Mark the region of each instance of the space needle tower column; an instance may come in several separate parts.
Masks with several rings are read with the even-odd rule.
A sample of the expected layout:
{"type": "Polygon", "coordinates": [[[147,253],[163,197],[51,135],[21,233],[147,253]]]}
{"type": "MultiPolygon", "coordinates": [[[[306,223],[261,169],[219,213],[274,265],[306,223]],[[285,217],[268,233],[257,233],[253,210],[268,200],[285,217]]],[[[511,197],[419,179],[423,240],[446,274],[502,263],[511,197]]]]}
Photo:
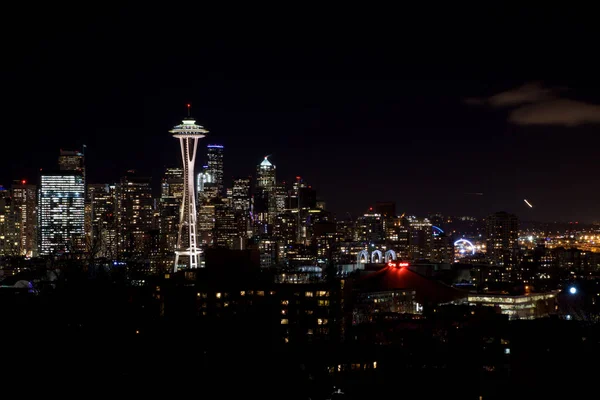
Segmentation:
{"type": "Polygon", "coordinates": [[[183,162],[183,196],[180,211],[177,242],[175,250],[174,272],[177,272],[180,262],[180,256],[189,257],[189,262],[185,264],[190,268],[198,268],[198,260],[199,250],[197,243],[196,226],[197,228],[196,199],[194,185],[194,167],[198,142],[208,131],[201,126],[196,124],[194,119],[190,115],[190,104],[187,104],[188,116],[178,125],[169,131],[175,138],[179,139],[183,162]]]}

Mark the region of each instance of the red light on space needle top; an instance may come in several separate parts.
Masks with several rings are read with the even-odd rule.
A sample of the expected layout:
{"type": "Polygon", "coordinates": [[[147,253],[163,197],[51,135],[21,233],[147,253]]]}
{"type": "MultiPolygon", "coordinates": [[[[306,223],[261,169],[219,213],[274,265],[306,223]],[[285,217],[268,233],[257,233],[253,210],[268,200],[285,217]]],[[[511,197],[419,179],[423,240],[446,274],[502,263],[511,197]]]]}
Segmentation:
{"type": "Polygon", "coordinates": [[[23,185],[26,184],[26,180],[23,180],[21,181],[23,185]]]}

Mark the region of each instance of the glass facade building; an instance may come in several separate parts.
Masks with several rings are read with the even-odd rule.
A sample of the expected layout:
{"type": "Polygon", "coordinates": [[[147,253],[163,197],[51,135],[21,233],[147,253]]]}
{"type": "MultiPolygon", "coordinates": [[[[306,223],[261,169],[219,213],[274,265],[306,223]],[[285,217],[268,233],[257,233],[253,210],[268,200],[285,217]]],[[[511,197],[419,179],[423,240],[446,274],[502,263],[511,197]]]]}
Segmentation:
{"type": "Polygon", "coordinates": [[[83,173],[78,171],[62,171],[54,173],[41,173],[38,197],[38,227],[39,237],[38,242],[40,255],[48,255],[56,253],[73,252],[85,251],[84,213],[85,187],[83,173]]]}

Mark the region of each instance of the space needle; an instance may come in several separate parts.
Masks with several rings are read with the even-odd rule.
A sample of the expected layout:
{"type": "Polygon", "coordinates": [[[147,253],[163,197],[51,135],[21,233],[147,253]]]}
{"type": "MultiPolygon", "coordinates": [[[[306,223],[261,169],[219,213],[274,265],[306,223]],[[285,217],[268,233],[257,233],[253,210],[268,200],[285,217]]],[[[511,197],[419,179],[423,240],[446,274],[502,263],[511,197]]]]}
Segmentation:
{"type": "Polygon", "coordinates": [[[175,138],[179,139],[181,149],[183,164],[183,196],[180,211],[177,242],[175,250],[174,272],[177,272],[179,266],[181,256],[189,258],[188,268],[198,268],[198,260],[199,250],[197,243],[196,229],[197,225],[196,214],[196,201],[194,185],[194,167],[198,142],[208,131],[202,126],[196,124],[194,118],[190,116],[190,111],[191,105],[187,104],[188,112],[188,116],[178,125],[169,131],[175,138]]]}

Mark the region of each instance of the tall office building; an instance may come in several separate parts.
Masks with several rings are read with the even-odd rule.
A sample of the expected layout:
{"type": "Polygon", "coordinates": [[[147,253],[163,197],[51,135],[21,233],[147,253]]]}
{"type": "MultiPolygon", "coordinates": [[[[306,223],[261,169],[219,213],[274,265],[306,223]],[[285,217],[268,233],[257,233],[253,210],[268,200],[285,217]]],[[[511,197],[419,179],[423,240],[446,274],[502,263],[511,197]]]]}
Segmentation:
{"type": "Polygon", "coordinates": [[[28,184],[26,180],[18,180],[13,183],[11,189],[11,194],[14,211],[20,221],[19,231],[20,255],[31,257],[37,255],[37,187],[35,184],[28,184]]]}
{"type": "Polygon", "coordinates": [[[64,170],[55,172],[41,172],[38,196],[38,247],[40,255],[45,255],[82,252],[86,250],[85,245],[84,216],[85,200],[84,196],[85,190],[83,172],[75,170],[64,170]]]}
{"type": "Polygon", "coordinates": [[[240,178],[236,178],[233,180],[232,199],[232,206],[235,212],[248,213],[250,212],[251,183],[251,177],[242,177],[240,178]]]}
{"type": "Polygon", "coordinates": [[[189,114],[190,106],[188,103],[188,116],[178,125],[169,131],[179,141],[181,150],[183,165],[183,173],[184,191],[181,208],[177,245],[175,250],[174,269],[175,273],[181,267],[198,268],[199,247],[197,244],[197,220],[196,199],[197,193],[195,189],[195,175],[194,170],[198,141],[203,138],[208,131],[202,126],[196,124],[194,119],[189,114]],[[187,262],[180,263],[180,257],[187,258],[187,262]]]}
{"type": "Polygon", "coordinates": [[[219,247],[233,249],[237,241],[236,240],[239,236],[239,235],[236,223],[235,214],[232,208],[222,201],[217,201],[214,206],[214,231],[213,244],[215,247],[219,247]]]}
{"type": "Polygon", "coordinates": [[[504,212],[497,212],[487,217],[486,222],[486,244],[487,256],[490,262],[495,265],[507,267],[507,272],[510,272],[511,268],[517,264],[518,238],[519,222],[517,216],[504,212]]]}
{"type": "Polygon", "coordinates": [[[276,186],[276,167],[268,160],[268,156],[265,156],[263,160],[257,167],[257,178],[256,183],[257,187],[272,189],[276,186]]]}
{"type": "Polygon", "coordinates": [[[59,170],[64,171],[76,171],[81,172],[83,176],[85,169],[84,157],[83,153],[78,151],[66,150],[61,149],[58,161],[59,170]]]}
{"type": "Polygon", "coordinates": [[[89,230],[87,233],[95,257],[102,257],[112,259],[117,259],[117,241],[117,184],[89,184],[87,194],[89,209],[89,230]]]}
{"type": "Polygon", "coordinates": [[[218,196],[223,196],[224,180],[224,175],[223,158],[224,148],[222,145],[214,144],[209,144],[207,147],[207,172],[212,176],[213,182],[216,186],[218,196]]]}
{"type": "Polygon", "coordinates": [[[149,233],[152,228],[153,216],[154,215],[151,182],[151,177],[138,176],[134,171],[130,171],[121,179],[118,190],[118,246],[119,254],[124,254],[128,255],[137,254],[147,254],[149,251],[149,233]]]}
{"type": "Polygon", "coordinates": [[[181,203],[175,196],[161,196],[158,206],[159,212],[158,226],[159,232],[159,250],[161,256],[172,255],[175,250],[177,243],[178,228],[180,217],[180,209],[181,203]]]}
{"type": "MultiPolygon", "coordinates": [[[[158,200],[158,232],[159,236],[158,241],[158,250],[160,254],[161,262],[161,267],[166,267],[166,259],[175,252],[177,244],[177,239],[180,216],[181,206],[184,194],[184,189],[183,168],[167,168],[161,183],[161,196],[158,200]]],[[[172,258],[171,263],[172,268],[172,258]]]]}
{"type": "Polygon", "coordinates": [[[172,196],[182,201],[184,189],[183,170],[182,168],[166,168],[161,184],[161,197],[172,196]]]}
{"type": "Polygon", "coordinates": [[[432,239],[432,223],[426,218],[418,218],[411,216],[407,217],[409,238],[409,250],[410,258],[414,260],[421,259],[431,259],[432,239]]]}
{"type": "Polygon", "coordinates": [[[0,186],[0,255],[13,256],[20,255],[20,244],[19,240],[20,226],[21,221],[18,214],[15,213],[10,194],[10,191],[6,190],[4,187],[0,186]]]}
{"type": "Polygon", "coordinates": [[[241,177],[233,179],[233,183],[231,205],[236,217],[236,224],[239,237],[246,238],[251,235],[251,177],[241,177]]]}
{"type": "Polygon", "coordinates": [[[273,224],[277,213],[276,179],[276,167],[268,159],[268,157],[264,157],[264,160],[257,166],[257,170],[255,194],[255,209],[256,213],[255,218],[260,224],[273,224]]]}

